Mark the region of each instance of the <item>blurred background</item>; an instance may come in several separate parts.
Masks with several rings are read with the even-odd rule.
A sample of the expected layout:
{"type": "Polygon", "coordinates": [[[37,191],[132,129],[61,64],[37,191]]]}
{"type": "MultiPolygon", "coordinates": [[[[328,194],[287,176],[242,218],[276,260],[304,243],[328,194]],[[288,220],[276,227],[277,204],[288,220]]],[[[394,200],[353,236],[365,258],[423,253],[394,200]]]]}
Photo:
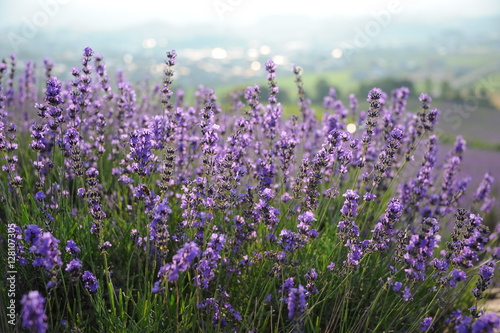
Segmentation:
{"type": "Polygon", "coordinates": [[[318,0],[299,1],[233,0],[142,1],[122,0],[20,0],[12,1],[0,0],[0,59],[16,53],[20,70],[25,60],[35,60],[41,72],[44,56],[56,63],[54,74],[67,80],[72,67],[79,67],[83,48],[89,46],[104,57],[110,77],[118,70],[123,70],[127,79],[133,82],[144,80],[161,83],[165,52],[174,48],[179,54],[174,87],[185,89],[189,97],[199,84],[215,88],[221,102],[226,101],[229,93],[255,83],[266,85],[264,64],[267,59],[273,59],[278,66],[279,99],[285,106],[285,114],[297,111],[295,89],[291,69],[292,64],[303,66],[305,88],[316,109],[321,110],[323,98],[331,87],[335,87],[339,98],[346,100],[349,93],[354,92],[363,102],[370,88],[377,86],[389,93],[394,88],[404,85],[412,90],[410,107],[418,109],[418,96],[422,91],[432,94],[434,106],[442,110],[438,131],[444,146],[442,152],[443,157],[458,134],[462,134],[470,146],[463,172],[474,177],[473,187],[478,184],[484,172],[490,170],[500,184],[500,0],[360,0],[327,2],[318,0]]]}

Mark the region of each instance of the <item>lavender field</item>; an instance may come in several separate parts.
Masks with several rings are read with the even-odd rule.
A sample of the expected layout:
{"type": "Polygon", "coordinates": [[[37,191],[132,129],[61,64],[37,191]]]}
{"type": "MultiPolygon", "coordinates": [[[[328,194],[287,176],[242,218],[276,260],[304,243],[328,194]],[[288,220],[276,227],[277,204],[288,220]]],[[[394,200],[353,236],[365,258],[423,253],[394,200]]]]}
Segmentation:
{"type": "Polygon", "coordinates": [[[500,328],[500,316],[484,311],[484,300],[494,282],[500,251],[493,188],[495,175],[486,166],[497,164],[497,154],[482,162],[484,173],[471,166],[479,159],[460,134],[445,146],[435,134],[441,114],[426,92],[411,92],[418,97],[419,108],[409,108],[410,89],[402,86],[387,92],[375,87],[365,96],[348,95],[344,100],[331,88],[320,110],[313,110],[301,67],[279,68],[271,59],[265,63],[267,86],[252,85],[231,95],[230,103],[221,105],[215,90],[199,85],[190,104],[184,91],[175,88],[176,69],[183,60],[173,49],[165,54],[163,82],[129,82],[123,73],[107,73],[105,58],[87,47],[70,72],[72,79],[66,81],[53,75],[54,62],[27,62],[21,72],[15,56],[7,57],[0,63],[0,255],[2,267],[0,321],[0,332],[475,332],[494,332],[500,328]],[[299,114],[286,117],[280,98],[280,71],[293,71],[299,114]]]}

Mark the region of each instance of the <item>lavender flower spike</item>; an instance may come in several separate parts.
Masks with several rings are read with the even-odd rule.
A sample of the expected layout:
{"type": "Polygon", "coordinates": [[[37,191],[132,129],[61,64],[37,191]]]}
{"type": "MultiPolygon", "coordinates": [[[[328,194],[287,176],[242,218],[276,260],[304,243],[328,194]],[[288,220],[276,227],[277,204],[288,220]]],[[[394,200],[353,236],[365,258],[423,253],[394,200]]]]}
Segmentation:
{"type": "Polygon", "coordinates": [[[355,190],[349,189],[342,196],[346,198],[346,199],[342,208],[341,207],[341,212],[343,215],[350,216],[355,216],[357,215],[357,211],[359,196],[356,192],[355,190]]]}
{"type": "Polygon", "coordinates": [[[179,277],[179,273],[183,272],[189,269],[193,260],[201,254],[201,252],[195,242],[190,242],[185,244],[183,248],[179,249],[177,253],[173,256],[171,264],[167,264],[160,268],[158,275],[161,276],[166,276],[167,280],[171,282],[176,281],[179,277]]]}
{"type": "Polygon", "coordinates": [[[429,330],[433,330],[433,328],[431,326],[433,319],[432,317],[425,317],[420,324],[421,332],[428,332],[429,330]]]}
{"type": "Polygon", "coordinates": [[[476,320],[472,326],[472,333],[493,333],[500,329],[500,318],[497,314],[493,313],[486,313],[476,320]]]}
{"type": "Polygon", "coordinates": [[[85,284],[85,287],[89,292],[94,293],[96,292],[99,287],[98,281],[96,277],[90,272],[86,270],[82,276],[82,280],[85,284]]]}
{"type": "Polygon", "coordinates": [[[25,240],[31,244],[37,244],[39,240],[42,233],[42,229],[37,225],[27,225],[25,232],[24,231],[25,240]]]}
{"type": "Polygon", "coordinates": [[[37,291],[31,291],[27,294],[23,295],[21,302],[22,308],[21,312],[22,322],[22,327],[30,330],[31,332],[42,333],[46,332],[48,328],[47,320],[47,316],[45,313],[44,305],[46,301],[41,294],[37,291]]]}
{"type": "Polygon", "coordinates": [[[475,194],[474,199],[477,201],[481,201],[485,199],[489,194],[491,190],[492,185],[494,181],[494,179],[491,174],[488,171],[484,176],[483,180],[479,186],[475,194]]]}
{"type": "Polygon", "coordinates": [[[307,305],[306,296],[306,289],[301,285],[299,285],[298,288],[290,288],[290,290],[287,299],[288,312],[288,316],[290,319],[294,318],[298,318],[305,310],[307,305]]]}

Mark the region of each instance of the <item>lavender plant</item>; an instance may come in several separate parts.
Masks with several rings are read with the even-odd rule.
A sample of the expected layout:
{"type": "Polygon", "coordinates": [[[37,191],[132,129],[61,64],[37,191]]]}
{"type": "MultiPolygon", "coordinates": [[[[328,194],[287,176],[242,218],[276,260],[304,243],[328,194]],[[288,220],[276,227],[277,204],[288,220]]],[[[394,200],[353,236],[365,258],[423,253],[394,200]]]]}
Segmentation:
{"type": "MultiPolygon", "coordinates": [[[[183,91],[174,92],[177,52],[168,51],[163,84],[156,89],[130,84],[121,73],[115,85],[108,77],[103,57],[88,47],[83,51],[82,68],[72,70],[73,81],[64,82],[52,75],[53,63],[46,58],[44,78],[36,80],[32,61],[16,85],[16,56],[0,63],[0,204],[1,265],[6,268],[13,248],[17,274],[15,299],[17,318],[14,327],[1,316],[1,331],[108,332],[370,332],[492,332],[500,327],[499,316],[481,311],[500,256],[496,230],[489,230],[483,219],[495,203],[491,193],[493,177],[487,173],[477,190],[467,188],[470,180],[458,178],[461,162],[467,157],[465,140],[460,137],[442,165],[436,157],[440,139],[432,133],[440,112],[431,106],[431,96],[420,95],[421,109],[414,112],[408,108],[409,90],[401,86],[388,94],[375,87],[369,92],[366,101],[351,94],[346,108],[333,88],[325,98],[323,115],[316,112],[308,98],[299,65],[292,68],[298,90],[297,116],[284,117],[279,92],[279,68],[271,60],[266,63],[268,88],[256,85],[234,95],[229,107],[217,102],[215,91],[201,86],[195,94],[195,105],[186,104],[183,91]],[[346,131],[349,122],[359,125],[354,134],[346,131]],[[466,191],[474,193],[472,203],[464,200],[466,191]],[[267,102],[259,97],[266,88],[269,92],[267,102]]],[[[6,278],[1,279],[2,294],[7,291],[6,278]]]]}

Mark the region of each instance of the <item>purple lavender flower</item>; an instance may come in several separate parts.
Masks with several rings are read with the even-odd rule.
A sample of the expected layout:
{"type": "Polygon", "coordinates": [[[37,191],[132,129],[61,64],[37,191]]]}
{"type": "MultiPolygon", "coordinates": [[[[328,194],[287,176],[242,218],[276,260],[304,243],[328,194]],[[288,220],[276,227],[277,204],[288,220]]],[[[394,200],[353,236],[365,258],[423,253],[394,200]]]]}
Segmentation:
{"type": "Polygon", "coordinates": [[[279,89],[275,80],[276,76],[276,64],[272,60],[268,60],[265,65],[266,70],[268,73],[267,77],[268,81],[269,90],[269,104],[265,110],[264,123],[264,127],[266,130],[266,136],[272,140],[276,137],[276,131],[278,127],[279,120],[281,116],[281,105],[277,104],[277,96],[279,89]]]}
{"type": "Polygon", "coordinates": [[[379,154],[377,163],[374,167],[376,172],[373,177],[374,181],[374,186],[378,186],[384,178],[388,178],[389,169],[394,162],[395,156],[401,145],[402,140],[404,136],[403,128],[398,126],[393,129],[389,134],[387,138],[387,143],[383,150],[379,154]]]}
{"type": "Polygon", "coordinates": [[[364,144],[364,148],[363,152],[366,153],[367,149],[371,142],[374,134],[374,129],[377,124],[376,118],[379,116],[381,107],[385,102],[383,92],[378,88],[374,88],[369,92],[367,100],[370,104],[370,109],[369,107],[368,116],[366,122],[366,131],[364,135],[362,140],[364,144]]]}
{"type": "Polygon", "coordinates": [[[483,204],[480,209],[480,210],[486,214],[490,212],[493,207],[494,203],[496,202],[496,198],[492,197],[494,198],[487,198],[485,199],[483,204]]]}
{"type": "Polygon", "coordinates": [[[73,170],[77,176],[83,176],[83,168],[81,154],[82,156],[82,150],[81,146],[82,142],[79,131],[75,128],[69,128],[64,135],[62,141],[62,148],[66,153],[68,157],[70,157],[73,170]]]}
{"type": "Polygon", "coordinates": [[[426,110],[429,109],[430,105],[430,103],[432,100],[432,99],[428,94],[424,93],[422,93],[419,98],[419,102],[420,100],[422,103],[422,108],[426,110]]]}
{"type": "Polygon", "coordinates": [[[431,263],[437,271],[439,275],[440,274],[441,274],[448,270],[449,266],[449,263],[447,259],[445,258],[436,258],[432,260],[431,263]]]}
{"type": "Polygon", "coordinates": [[[212,324],[215,326],[225,327],[229,324],[227,319],[232,319],[237,321],[241,321],[242,317],[239,311],[232,306],[227,300],[228,300],[230,296],[223,288],[219,288],[219,293],[217,298],[207,298],[196,303],[198,309],[202,310],[206,313],[212,315],[212,324]]]}
{"type": "Polygon", "coordinates": [[[393,110],[392,110],[397,119],[399,118],[406,108],[407,100],[408,97],[410,93],[410,90],[406,87],[401,87],[401,88],[393,90],[392,93],[393,106],[393,110]]]}
{"type": "Polygon", "coordinates": [[[201,111],[201,120],[199,124],[201,129],[202,137],[200,142],[202,147],[203,157],[203,165],[205,169],[205,173],[208,175],[214,174],[215,158],[218,148],[217,143],[220,141],[219,136],[220,126],[214,123],[214,115],[217,108],[216,103],[209,102],[205,106],[201,111]]]}
{"type": "Polygon", "coordinates": [[[74,240],[71,239],[66,242],[66,252],[71,253],[69,254],[76,255],[79,251],[80,253],[80,249],[76,244],[74,240]]]}
{"type": "Polygon", "coordinates": [[[355,115],[357,110],[358,105],[358,101],[355,95],[355,94],[350,93],[348,97],[349,97],[349,107],[351,108],[353,115],[355,115]]]}
{"type": "Polygon", "coordinates": [[[173,105],[171,104],[170,100],[173,94],[170,88],[173,82],[173,78],[174,74],[173,68],[176,63],[176,58],[177,54],[175,50],[167,51],[167,60],[165,61],[166,67],[164,71],[165,77],[163,83],[163,87],[161,90],[163,96],[162,101],[164,105],[167,112],[169,112],[173,109],[173,105]]]}
{"type": "Polygon", "coordinates": [[[463,153],[466,151],[467,144],[465,140],[464,140],[462,136],[457,136],[456,139],[454,147],[454,153],[455,155],[460,157],[461,158],[463,153]]]}
{"type": "Polygon", "coordinates": [[[433,329],[431,326],[433,319],[432,317],[425,317],[420,324],[421,332],[426,332],[433,329]]]}
{"type": "Polygon", "coordinates": [[[95,57],[95,69],[101,88],[105,93],[106,94],[105,98],[108,100],[112,100],[113,98],[113,93],[111,90],[111,86],[109,83],[109,79],[106,70],[106,66],[104,62],[103,61],[103,56],[99,54],[98,53],[95,57]]]}
{"type": "Polygon", "coordinates": [[[314,269],[309,270],[306,275],[307,278],[310,279],[314,280],[318,278],[318,274],[316,270],[316,269],[312,268],[314,269]]]}
{"type": "Polygon", "coordinates": [[[339,236],[342,241],[346,238],[351,242],[344,244],[348,247],[353,251],[359,254],[360,248],[358,242],[359,232],[359,228],[353,219],[353,217],[357,215],[357,212],[359,196],[355,190],[348,189],[342,196],[346,198],[342,207],[340,211],[342,214],[342,220],[338,222],[337,226],[339,231],[339,236]]]}
{"type": "Polygon", "coordinates": [[[260,159],[258,160],[257,161],[256,170],[256,174],[258,179],[261,187],[264,188],[270,187],[276,174],[276,169],[274,163],[271,161],[267,159],[260,159]]]}
{"type": "Polygon", "coordinates": [[[430,260],[433,256],[434,249],[438,246],[441,236],[437,234],[439,227],[437,220],[433,218],[427,218],[422,222],[421,229],[422,229],[420,234],[413,234],[410,238],[409,243],[406,247],[406,252],[403,256],[407,264],[411,267],[405,270],[407,278],[414,280],[424,280],[426,268],[430,260]]]}
{"type": "Polygon", "coordinates": [[[279,221],[280,210],[270,205],[269,202],[263,199],[258,199],[260,200],[256,203],[252,212],[254,217],[255,221],[263,222],[268,228],[274,227],[274,226],[278,225],[279,221]]]}
{"type": "Polygon", "coordinates": [[[349,251],[347,255],[347,259],[343,263],[345,267],[352,268],[357,268],[363,256],[363,251],[365,247],[364,244],[354,240],[350,239],[349,238],[344,246],[348,247],[349,251]]]}
{"type": "Polygon", "coordinates": [[[307,306],[306,295],[306,290],[301,284],[296,288],[290,288],[286,301],[288,310],[288,319],[298,319],[305,310],[307,306]]]}
{"type": "Polygon", "coordinates": [[[90,96],[92,91],[92,67],[90,64],[91,58],[94,53],[90,47],[86,47],[83,52],[82,63],[83,66],[81,71],[77,68],[73,68],[71,74],[76,78],[72,83],[74,89],[70,96],[71,96],[71,103],[68,108],[69,117],[73,120],[73,125],[76,127],[83,117],[86,109],[88,109],[91,104],[90,96]]]}
{"type": "MultiPolygon", "coordinates": [[[[152,218],[151,222],[149,226],[150,235],[150,239],[155,247],[159,258],[163,258],[166,253],[167,243],[170,236],[167,226],[167,220],[169,215],[172,211],[168,204],[168,200],[164,199],[160,202],[156,201],[154,208],[151,211],[152,218]]],[[[148,201],[151,196],[148,196],[146,201],[148,201]]],[[[155,197],[159,200],[158,196],[155,197]]]]}
{"type": "Polygon", "coordinates": [[[99,171],[94,167],[90,167],[86,172],[87,177],[91,178],[95,178],[99,175],[99,171]]]}
{"type": "Polygon", "coordinates": [[[198,273],[194,279],[196,286],[200,286],[207,289],[210,282],[215,278],[215,274],[214,270],[218,265],[221,258],[220,252],[225,246],[226,240],[226,236],[223,234],[212,233],[210,241],[207,243],[207,247],[203,253],[202,259],[198,263],[196,268],[198,273]]]}
{"type": "Polygon", "coordinates": [[[314,213],[311,211],[306,211],[298,216],[297,219],[300,223],[297,226],[297,227],[301,233],[307,234],[310,229],[312,224],[316,219],[314,213]]]}
{"type": "Polygon", "coordinates": [[[150,174],[153,167],[152,162],[154,162],[155,158],[154,154],[152,152],[153,147],[153,143],[151,138],[152,134],[149,130],[137,130],[130,134],[129,144],[130,148],[130,152],[127,156],[131,162],[131,167],[132,171],[143,177],[150,174]]]}
{"type": "Polygon", "coordinates": [[[293,252],[297,249],[303,247],[305,243],[305,241],[302,235],[298,233],[291,231],[287,229],[283,229],[280,233],[280,238],[278,242],[282,247],[284,251],[289,252],[293,252]]]}
{"type": "Polygon", "coordinates": [[[316,270],[314,268],[310,270],[305,274],[305,278],[307,279],[306,289],[308,293],[308,295],[310,294],[314,294],[318,293],[318,290],[316,286],[315,281],[318,277],[319,276],[316,270]]]}
{"type": "Polygon", "coordinates": [[[465,272],[459,269],[455,269],[457,268],[453,269],[448,278],[448,284],[449,284],[451,288],[455,288],[458,282],[463,281],[465,281],[467,277],[465,272]]]}
{"type": "Polygon", "coordinates": [[[433,108],[427,113],[425,121],[424,126],[425,129],[431,131],[434,129],[434,125],[437,123],[439,116],[439,111],[435,108],[433,108]]]}
{"type": "Polygon", "coordinates": [[[288,295],[289,290],[295,285],[294,279],[295,278],[291,277],[286,279],[285,280],[283,284],[281,289],[282,289],[284,294],[288,295]]]}
{"type": "Polygon", "coordinates": [[[479,272],[476,274],[479,275],[479,280],[476,284],[476,288],[473,291],[474,296],[478,299],[479,299],[483,298],[482,293],[487,289],[492,278],[494,274],[496,264],[494,261],[490,261],[479,268],[479,272]]]}
{"type": "Polygon", "coordinates": [[[157,280],[159,281],[156,281],[151,289],[151,292],[157,294],[161,292],[165,288],[161,287],[161,280],[157,280]]]}
{"type": "Polygon", "coordinates": [[[75,283],[79,278],[81,274],[81,271],[83,266],[81,260],[74,258],[66,265],[66,267],[65,271],[69,273],[70,275],[70,279],[75,283]]]}
{"type": "Polygon", "coordinates": [[[294,149],[298,143],[294,136],[290,134],[285,131],[282,131],[280,139],[276,142],[277,155],[279,156],[281,165],[281,169],[283,173],[284,179],[284,183],[286,183],[288,178],[290,166],[294,156],[294,149]]]}
{"type": "Polygon", "coordinates": [[[38,240],[36,244],[30,248],[30,251],[36,254],[37,258],[33,262],[33,266],[44,266],[47,271],[57,275],[57,269],[62,265],[62,261],[60,257],[61,253],[58,247],[59,241],[49,232],[44,232],[38,240]]]}
{"type": "Polygon", "coordinates": [[[28,225],[25,230],[24,234],[25,236],[25,240],[29,243],[33,245],[38,243],[39,240],[42,233],[42,229],[37,225],[28,225]]]}
{"type": "Polygon", "coordinates": [[[8,183],[11,188],[18,188],[22,187],[23,182],[23,178],[16,174],[8,183]]]}
{"type": "Polygon", "coordinates": [[[287,192],[285,192],[281,197],[281,202],[286,203],[292,199],[292,196],[287,192]]]}
{"type": "Polygon", "coordinates": [[[470,331],[470,325],[472,321],[472,318],[468,316],[464,316],[462,312],[463,311],[457,310],[451,314],[449,318],[446,319],[446,323],[451,323],[455,325],[455,331],[458,333],[469,333],[470,331]]]}
{"type": "Polygon", "coordinates": [[[30,144],[30,149],[31,147],[34,151],[39,152],[45,150],[46,146],[48,143],[45,137],[47,129],[45,125],[37,125],[35,124],[31,126],[31,136],[33,139],[30,144]]]}
{"type": "Polygon", "coordinates": [[[268,78],[274,78],[274,76],[273,76],[276,70],[276,64],[271,60],[267,60],[265,64],[265,68],[268,73],[268,78]]]}
{"type": "Polygon", "coordinates": [[[398,222],[401,215],[403,211],[403,206],[398,199],[393,198],[389,201],[388,206],[384,214],[376,224],[374,228],[371,232],[373,233],[372,239],[370,242],[370,247],[374,250],[380,250],[387,249],[391,238],[395,234],[394,228],[394,224],[398,222]]]}
{"type": "Polygon", "coordinates": [[[14,250],[16,260],[23,266],[27,264],[27,260],[23,256],[25,252],[24,250],[22,231],[20,227],[15,224],[9,224],[7,227],[8,233],[12,234],[13,235],[12,240],[13,244],[11,243],[9,250],[10,251],[14,250]]]}
{"type": "Polygon", "coordinates": [[[99,249],[102,251],[105,251],[112,247],[112,243],[108,241],[106,241],[101,244],[103,245],[99,245],[99,249]]]}
{"type": "Polygon", "coordinates": [[[449,245],[451,251],[450,258],[451,262],[464,268],[468,268],[472,267],[474,262],[479,260],[479,253],[485,250],[485,246],[489,241],[489,231],[487,227],[482,224],[482,219],[480,216],[472,214],[467,215],[467,210],[459,210],[457,219],[460,218],[459,225],[454,232],[456,235],[457,239],[449,245]]]}
{"type": "Polygon", "coordinates": [[[84,50],[84,56],[87,57],[91,57],[94,53],[95,52],[91,49],[93,48],[87,47],[85,47],[84,50]]]}
{"type": "Polygon", "coordinates": [[[275,193],[272,189],[268,188],[266,188],[261,191],[260,192],[259,194],[264,200],[269,201],[273,199],[275,195],[275,193]]]}
{"type": "Polygon", "coordinates": [[[86,289],[91,293],[95,293],[99,287],[99,284],[97,278],[89,271],[85,271],[82,276],[82,281],[84,282],[85,286],[86,289]]]}
{"type": "Polygon", "coordinates": [[[328,270],[333,271],[335,268],[336,264],[334,262],[330,262],[330,263],[327,267],[328,270]]]}
{"type": "Polygon", "coordinates": [[[87,183],[86,196],[89,206],[89,211],[92,216],[94,220],[89,231],[93,234],[99,234],[101,229],[101,224],[105,217],[106,219],[106,213],[103,211],[100,200],[101,198],[98,187],[99,182],[97,178],[100,172],[94,167],[90,167],[86,172],[87,177],[86,182],[87,183]]]}
{"type": "Polygon", "coordinates": [[[401,200],[406,208],[406,212],[411,215],[419,212],[419,204],[427,195],[428,190],[432,183],[431,176],[436,164],[438,151],[437,136],[431,135],[429,138],[427,150],[424,156],[424,160],[420,168],[416,178],[411,181],[407,184],[403,184],[401,200]]]}
{"type": "Polygon", "coordinates": [[[489,281],[492,277],[494,273],[495,262],[490,262],[489,263],[484,265],[480,267],[478,274],[483,280],[485,280],[489,281]]]}
{"type": "Polygon", "coordinates": [[[35,104],[35,107],[39,109],[38,114],[41,118],[45,118],[50,117],[50,119],[47,124],[47,125],[52,131],[56,131],[61,123],[66,122],[62,112],[63,111],[60,105],[64,102],[61,96],[61,83],[54,76],[47,81],[46,96],[45,101],[48,103],[44,104],[35,104]]]}
{"type": "Polygon", "coordinates": [[[158,276],[164,276],[170,282],[176,281],[179,277],[179,273],[184,272],[189,269],[194,259],[199,256],[201,252],[196,243],[192,242],[184,244],[184,245],[172,258],[172,264],[167,264],[160,268],[158,276]]]}
{"type": "Polygon", "coordinates": [[[497,314],[493,313],[485,313],[485,314],[478,318],[472,325],[472,333],[493,333],[500,329],[500,318],[497,314]]]}
{"type": "Polygon", "coordinates": [[[484,176],[484,177],[481,183],[475,193],[474,198],[476,201],[480,201],[485,200],[485,199],[489,194],[491,190],[492,185],[494,181],[494,179],[491,174],[491,173],[487,172],[484,176]]]}
{"type": "Polygon", "coordinates": [[[61,96],[60,97],[61,91],[61,84],[56,77],[51,77],[47,82],[46,92],[46,96],[45,100],[51,105],[56,106],[63,103],[63,100],[61,96]]]}
{"type": "Polygon", "coordinates": [[[35,200],[39,201],[43,201],[44,200],[46,196],[44,192],[42,191],[37,192],[34,196],[35,200]]]}
{"type": "Polygon", "coordinates": [[[26,294],[22,296],[21,302],[22,308],[21,313],[22,323],[22,327],[30,330],[31,332],[42,333],[46,332],[48,330],[47,317],[44,306],[46,301],[42,295],[37,291],[31,291],[26,294]]]}
{"type": "Polygon", "coordinates": [[[54,67],[54,63],[48,58],[43,58],[43,65],[45,68],[45,77],[48,79],[52,78],[51,77],[52,70],[54,67]]]}
{"type": "Polygon", "coordinates": [[[399,292],[401,289],[403,285],[401,282],[397,281],[398,282],[394,282],[393,286],[393,290],[396,292],[399,292]]]}
{"type": "Polygon", "coordinates": [[[368,192],[363,195],[363,200],[368,202],[369,201],[374,201],[377,196],[375,194],[368,192]]]}
{"type": "Polygon", "coordinates": [[[446,215],[447,212],[452,209],[451,205],[453,201],[457,199],[457,189],[454,185],[455,181],[455,176],[459,171],[461,164],[461,160],[459,156],[452,155],[448,159],[445,165],[444,177],[442,186],[441,187],[441,193],[439,197],[439,203],[441,207],[439,207],[439,211],[442,215],[446,215]]]}
{"type": "Polygon", "coordinates": [[[402,297],[404,301],[410,301],[412,299],[412,295],[410,289],[407,287],[405,287],[403,293],[402,292],[402,297]]]}
{"type": "Polygon", "coordinates": [[[349,189],[342,196],[346,198],[346,199],[340,211],[343,215],[352,217],[357,215],[357,211],[358,205],[359,196],[355,190],[349,189]]]}

